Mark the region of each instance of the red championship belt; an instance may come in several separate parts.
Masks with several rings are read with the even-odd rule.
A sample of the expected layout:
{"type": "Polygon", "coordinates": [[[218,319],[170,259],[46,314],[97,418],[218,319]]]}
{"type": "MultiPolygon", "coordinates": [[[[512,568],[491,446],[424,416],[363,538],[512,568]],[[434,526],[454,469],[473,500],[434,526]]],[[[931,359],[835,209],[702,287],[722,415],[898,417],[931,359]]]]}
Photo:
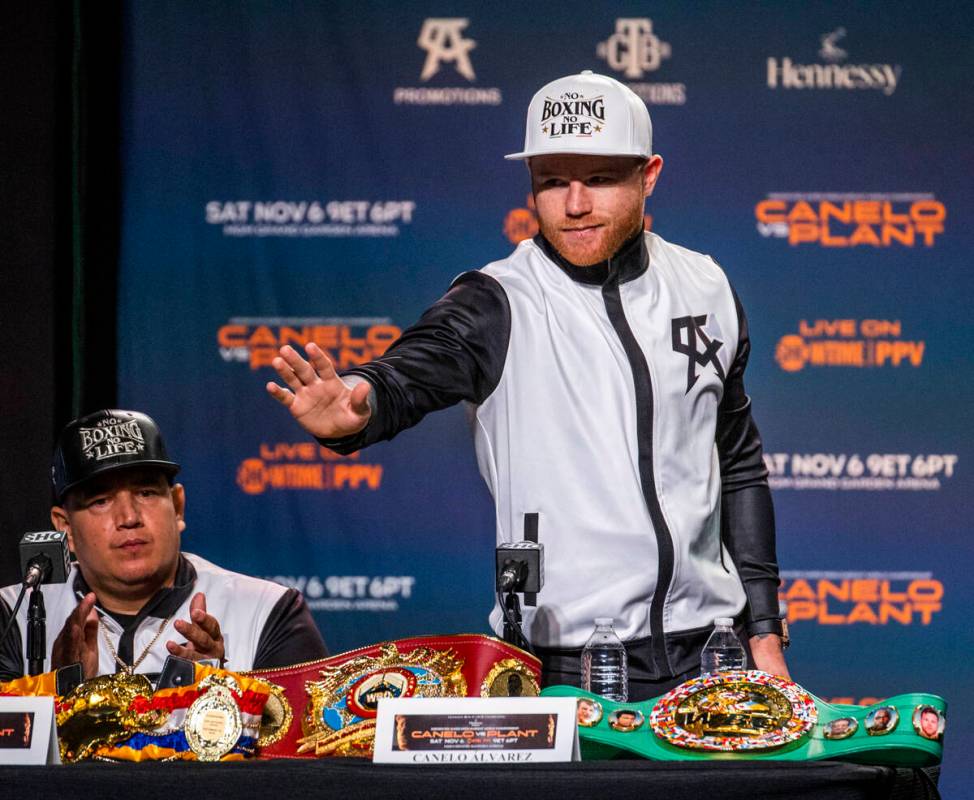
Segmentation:
{"type": "Polygon", "coordinates": [[[456,697],[535,696],[539,693],[540,663],[535,657],[498,639],[481,635],[463,634],[450,636],[415,637],[372,645],[313,662],[246,673],[272,684],[273,691],[266,708],[259,745],[261,757],[302,757],[351,756],[372,757],[378,700],[388,697],[456,697]]]}

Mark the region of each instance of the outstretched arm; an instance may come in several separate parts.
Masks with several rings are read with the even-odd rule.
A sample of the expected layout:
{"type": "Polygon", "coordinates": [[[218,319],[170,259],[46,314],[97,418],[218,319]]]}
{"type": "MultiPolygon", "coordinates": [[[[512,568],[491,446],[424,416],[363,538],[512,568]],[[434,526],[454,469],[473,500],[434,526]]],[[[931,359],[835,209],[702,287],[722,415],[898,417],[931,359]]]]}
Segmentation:
{"type": "Polygon", "coordinates": [[[327,356],[315,344],[307,347],[310,364],[289,347],[282,348],[273,365],[289,389],[271,383],[266,387],[321,444],[345,455],[379,441],[391,439],[399,432],[418,423],[426,414],[465,400],[480,404],[495,389],[503,371],[511,329],[510,305],[500,282],[482,272],[467,272],[457,278],[446,295],[437,302],[377,360],[351,367],[339,376],[327,356]]]}
{"type": "Polygon", "coordinates": [[[351,386],[338,375],[330,359],[315,343],[309,343],[305,349],[310,360],[306,360],[290,346],[281,347],[279,356],[273,360],[272,366],[289,388],[285,388],[273,382],[268,382],[266,386],[268,393],[288,409],[297,422],[312,435],[320,439],[337,439],[357,433],[365,427],[371,415],[368,403],[370,384],[364,380],[351,386]]]}

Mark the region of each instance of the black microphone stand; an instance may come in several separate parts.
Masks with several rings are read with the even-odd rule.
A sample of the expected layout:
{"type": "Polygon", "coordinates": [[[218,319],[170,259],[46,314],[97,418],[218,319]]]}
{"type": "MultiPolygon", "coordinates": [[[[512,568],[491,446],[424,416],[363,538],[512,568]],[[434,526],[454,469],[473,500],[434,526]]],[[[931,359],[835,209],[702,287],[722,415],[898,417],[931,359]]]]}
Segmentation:
{"type": "Polygon", "coordinates": [[[27,619],[27,641],[28,675],[37,675],[43,672],[46,650],[46,613],[42,593],[36,585],[31,590],[27,619]]]}
{"type": "Polygon", "coordinates": [[[508,613],[504,613],[503,637],[504,641],[516,646],[522,647],[523,636],[521,635],[520,628],[522,621],[522,617],[520,603],[517,594],[513,591],[509,591],[504,599],[504,605],[508,613]]]}

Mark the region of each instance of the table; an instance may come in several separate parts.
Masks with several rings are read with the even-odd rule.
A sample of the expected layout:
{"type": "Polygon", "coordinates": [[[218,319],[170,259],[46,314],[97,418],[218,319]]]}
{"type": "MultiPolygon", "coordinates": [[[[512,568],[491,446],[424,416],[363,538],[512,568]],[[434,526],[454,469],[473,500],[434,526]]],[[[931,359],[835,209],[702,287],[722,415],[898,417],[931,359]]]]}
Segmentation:
{"type": "Polygon", "coordinates": [[[589,798],[691,800],[745,798],[749,800],[860,800],[937,798],[938,767],[921,771],[830,762],[658,762],[626,760],[549,765],[412,767],[396,765],[375,765],[362,759],[315,760],[280,760],[222,764],[178,763],[115,764],[89,763],[51,767],[0,766],[0,782],[6,797],[53,798],[60,800],[130,800],[220,798],[285,798],[289,800],[352,800],[408,798],[455,800],[533,800],[589,798]]]}

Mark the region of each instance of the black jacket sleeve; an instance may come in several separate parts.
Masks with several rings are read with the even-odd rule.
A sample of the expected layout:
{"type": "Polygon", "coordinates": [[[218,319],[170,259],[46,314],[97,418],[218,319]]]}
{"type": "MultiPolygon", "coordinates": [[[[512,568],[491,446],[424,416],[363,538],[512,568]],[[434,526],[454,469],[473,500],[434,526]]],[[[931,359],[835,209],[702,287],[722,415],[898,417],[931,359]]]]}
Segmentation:
{"type": "Polygon", "coordinates": [[[779,578],[775,546],[775,524],[772,500],[767,480],[768,472],[764,463],[760,434],[752,417],[750,400],[745,391],[743,378],[750,350],[750,344],[746,317],[738,297],[734,294],[739,322],[739,342],[736,357],[728,373],[718,414],[716,440],[720,461],[722,484],[721,534],[741,578],[747,597],[746,621],[748,633],[752,635],[767,632],[781,633],[777,593],[779,578]]]}
{"type": "Polygon", "coordinates": [[[358,375],[368,380],[375,390],[376,402],[369,424],[359,434],[335,440],[318,440],[324,445],[344,455],[376,442],[393,438],[397,433],[418,423],[424,415],[465,400],[479,404],[490,395],[500,380],[509,343],[511,319],[510,307],[505,291],[495,279],[481,272],[467,272],[458,277],[444,296],[424,313],[418,322],[403,333],[379,359],[344,371],[342,375],[358,375]]]}
{"type": "Polygon", "coordinates": [[[262,630],[258,642],[252,669],[260,669],[287,666],[328,657],[328,650],[304,600],[303,596],[296,589],[289,589],[274,606],[262,630]]]}
{"type": "MultiPolygon", "coordinates": [[[[20,629],[17,623],[13,622],[10,630],[0,644],[0,683],[22,677],[25,673],[25,666],[23,656],[23,644],[20,629]]],[[[0,634],[5,629],[11,618],[12,612],[4,599],[0,598],[0,634]]]]}

